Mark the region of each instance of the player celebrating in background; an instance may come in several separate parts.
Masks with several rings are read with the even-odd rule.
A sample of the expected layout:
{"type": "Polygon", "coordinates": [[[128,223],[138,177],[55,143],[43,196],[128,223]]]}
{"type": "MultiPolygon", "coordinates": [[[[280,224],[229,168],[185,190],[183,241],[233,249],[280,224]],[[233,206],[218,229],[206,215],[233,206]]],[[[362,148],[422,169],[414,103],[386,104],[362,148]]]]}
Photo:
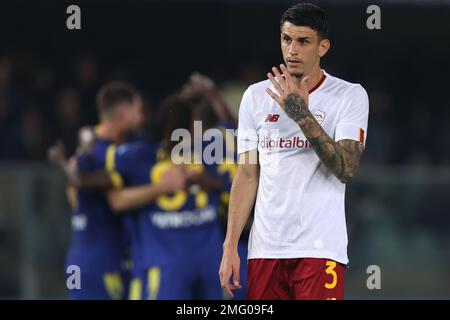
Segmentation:
{"type": "MultiPolygon", "coordinates": [[[[72,222],[72,238],[70,247],[67,257],[66,265],[77,265],[81,270],[81,289],[70,290],[70,299],[123,299],[127,288],[123,281],[123,270],[122,265],[125,259],[126,245],[124,232],[121,217],[114,216],[104,195],[104,190],[98,188],[92,189],[83,186],[78,190],[68,193],[73,211],[72,222]]],[[[119,145],[140,128],[142,120],[142,99],[137,90],[128,84],[117,82],[111,82],[100,89],[97,98],[97,104],[100,121],[91,140],[87,137],[82,137],[83,141],[90,144],[90,152],[77,155],[76,160],[78,171],[74,171],[72,165],[67,161],[58,146],[53,147],[49,152],[50,160],[58,163],[73,180],[79,180],[79,175],[86,175],[108,167],[111,159],[115,154],[115,144],[119,145]]],[[[106,187],[110,184],[109,180],[105,179],[106,187]]],[[[89,129],[81,133],[89,135],[89,129]]]]}
{"type": "Polygon", "coordinates": [[[266,80],[250,86],[243,95],[239,116],[238,148],[240,162],[231,192],[227,234],[223,247],[223,257],[219,274],[222,286],[232,297],[232,291],[239,288],[239,272],[240,260],[237,250],[238,241],[256,198],[254,220],[249,241],[249,299],[344,299],[344,269],[347,262],[347,236],[344,205],[345,185],[356,173],[365,143],[368,118],[368,96],[362,85],[350,83],[330,75],[320,68],[320,60],[329,49],[327,16],[321,8],[309,3],[302,3],[289,8],[283,15],[281,21],[281,47],[285,65],[280,65],[281,71],[274,67],[266,80]]]}
{"type": "MultiPolygon", "coordinates": [[[[191,105],[176,95],[169,98],[162,106],[163,139],[161,144],[137,142],[122,145],[117,150],[114,161],[113,175],[120,177],[119,187],[125,185],[125,189],[118,188],[109,193],[110,202],[122,197],[122,202],[112,206],[118,209],[129,209],[131,204],[138,208],[138,225],[142,254],[142,265],[145,270],[142,285],[142,297],[146,299],[223,299],[222,290],[215,279],[220,262],[220,246],[223,239],[217,209],[226,179],[218,174],[217,165],[186,163],[177,167],[172,161],[171,152],[174,145],[171,137],[174,130],[182,128],[188,130],[192,128],[193,110],[199,108],[204,111],[210,108],[207,101],[197,101],[191,105]],[[175,171],[184,171],[184,179],[176,179],[179,183],[179,188],[162,194],[155,189],[168,174],[179,174],[175,171]],[[135,206],[137,198],[140,204],[148,204],[135,206]],[[124,202],[124,194],[130,201],[124,202]]],[[[191,139],[186,147],[191,148],[191,139]]],[[[193,155],[202,159],[202,155],[193,155]]]]}
{"type": "MultiPolygon", "coordinates": [[[[194,115],[199,114],[196,120],[200,120],[204,125],[221,129],[224,138],[226,150],[232,154],[233,158],[227,158],[222,163],[218,165],[218,169],[221,174],[225,173],[228,181],[224,181],[224,191],[221,196],[221,203],[219,209],[222,225],[225,230],[228,213],[229,199],[229,194],[231,187],[231,183],[235,176],[237,169],[237,159],[238,159],[234,135],[228,138],[224,130],[229,129],[236,129],[237,121],[230,111],[229,107],[220,94],[218,89],[212,80],[202,74],[194,73],[190,76],[190,80],[183,88],[181,95],[186,99],[192,98],[199,94],[209,100],[211,107],[209,111],[198,108],[194,111],[194,115]],[[211,121],[211,110],[216,116],[216,122],[211,121]]],[[[239,270],[241,287],[239,291],[234,294],[234,300],[245,300],[247,296],[247,263],[242,263],[239,270]]],[[[247,256],[248,250],[248,236],[251,224],[251,219],[249,219],[241,235],[238,245],[238,251],[241,256],[247,256]]]]}
{"type": "MultiPolygon", "coordinates": [[[[183,298],[218,299],[223,297],[221,288],[215,280],[216,272],[220,262],[220,246],[223,241],[217,214],[209,215],[208,221],[203,221],[205,215],[201,211],[206,204],[208,213],[216,212],[223,195],[229,191],[236,166],[234,161],[211,165],[198,164],[178,166],[171,165],[169,154],[175,143],[170,139],[174,130],[182,128],[193,131],[193,121],[202,121],[203,131],[198,135],[190,134],[196,139],[200,139],[205,130],[217,126],[219,121],[223,123],[235,123],[225,104],[217,92],[204,92],[213,88],[208,84],[212,81],[196,72],[180,93],[172,95],[161,105],[158,120],[161,144],[156,143],[151,133],[148,141],[135,141],[118,146],[112,157],[108,156],[106,160],[106,168],[89,174],[68,173],[69,180],[76,185],[103,190],[112,210],[117,213],[125,213],[123,217],[126,229],[130,239],[133,264],[133,279],[130,289],[130,299],[179,299],[183,298]],[[180,202],[187,194],[187,186],[191,186],[188,198],[180,202]],[[168,211],[156,219],[157,212],[168,211]],[[170,223],[162,228],[159,224],[165,221],[170,223]]],[[[143,128],[151,132],[153,127],[148,124],[143,128]]]]}

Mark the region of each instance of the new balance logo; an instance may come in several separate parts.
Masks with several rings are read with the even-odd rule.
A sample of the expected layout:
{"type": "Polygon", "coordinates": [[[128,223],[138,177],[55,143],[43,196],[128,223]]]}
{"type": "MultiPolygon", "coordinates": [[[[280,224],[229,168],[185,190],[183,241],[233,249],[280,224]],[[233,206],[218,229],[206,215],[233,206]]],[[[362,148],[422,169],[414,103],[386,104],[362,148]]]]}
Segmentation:
{"type": "Polygon", "coordinates": [[[278,114],[268,114],[265,120],[265,122],[277,122],[279,118],[280,115],[278,114]]]}

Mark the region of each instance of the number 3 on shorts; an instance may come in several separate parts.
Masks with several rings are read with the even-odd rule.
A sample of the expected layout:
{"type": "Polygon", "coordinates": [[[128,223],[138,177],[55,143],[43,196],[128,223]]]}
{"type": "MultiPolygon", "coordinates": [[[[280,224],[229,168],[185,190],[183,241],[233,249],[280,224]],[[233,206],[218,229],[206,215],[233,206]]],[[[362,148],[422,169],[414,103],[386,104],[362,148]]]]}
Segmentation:
{"type": "Polygon", "coordinates": [[[329,274],[331,274],[333,278],[331,283],[325,283],[325,288],[330,289],[332,289],[336,287],[337,283],[337,274],[335,270],[334,270],[336,266],[336,262],[334,261],[330,261],[330,260],[326,262],[326,266],[328,266],[327,270],[326,268],[326,273],[329,274]]]}

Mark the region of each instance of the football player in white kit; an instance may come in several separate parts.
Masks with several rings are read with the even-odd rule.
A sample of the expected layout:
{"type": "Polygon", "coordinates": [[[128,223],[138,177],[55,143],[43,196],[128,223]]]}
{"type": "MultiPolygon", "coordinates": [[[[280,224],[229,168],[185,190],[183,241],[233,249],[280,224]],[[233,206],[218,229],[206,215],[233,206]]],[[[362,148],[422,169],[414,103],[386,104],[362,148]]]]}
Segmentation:
{"type": "Polygon", "coordinates": [[[251,85],[243,95],[239,113],[238,150],[241,160],[231,190],[227,233],[223,248],[223,257],[219,273],[222,286],[229,295],[233,297],[233,290],[239,289],[239,274],[240,258],[237,251],[238,239],[255,203],[255,215],[250,236],[248,259],[248,299],[344,299],[344,266],[348,263],[347,252],[347,235],[344,204],[346,183],[356,174],[366,140],[369,105],[367,93],[361,85],[348,82],[328,74],[320,65],[320,60],[330,48],[327,16],[320,7],[307,3],[302,3],[289,8],[283,15],[281,21],[281,47],[285,64],[273,68],[267,80],[251,85]]]}

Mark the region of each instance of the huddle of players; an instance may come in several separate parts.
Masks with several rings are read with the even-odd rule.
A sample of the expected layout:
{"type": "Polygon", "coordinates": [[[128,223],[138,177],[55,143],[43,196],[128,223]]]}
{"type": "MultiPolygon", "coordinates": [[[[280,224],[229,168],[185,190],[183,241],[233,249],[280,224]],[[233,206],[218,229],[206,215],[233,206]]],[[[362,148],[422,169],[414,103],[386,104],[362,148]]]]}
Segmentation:
{"type": "MultiPolygon", "coordinates": [[[[129,84],[118,82],[109,83],[100,89],[97,98],[97,104],[100,122],[93,130],[87,129],[80,130],[80,146],[75,156],[66,160],[62,145],[56,145],[49,150],[49,158],[63,169],[69,179],[68,196],[73,210],[72,221],[72,239],[66,263],[79,266],[81,271],[81,288],[68,291],[71,299],[223,299],[224,295],[218,279],[217,271],[220,265],[223,237],[222,216],[226,216],[227,197],[236,168],[235,161],[207,164],[203,161],[199,164],[184,160],[184,164],[174,166],[171,152],[177,141],[171,141],[172,132],[177,129],[185,129],[191,133],[192,158],[202,159],[202,155],[195,154],[193,146],[196,139],[202,139],[201,135],[193,135],[194,121],[202,121],[202,129],[235,127],[236,122],[210,80],[195,73],[181,90],[164,101],[156,115],[145,118],[141,94],[129,84]]],[[[246,267],[243,263],[241,274],[245,285],[246,267]]],[[[244,240],[239,248],[245,253],[247,245],[244,240]]],[[[245,297],[245,290],[241,290],[239,299],[245,297]]],[[[209,142],[201,142],[202,150],[209,142]]]]}

